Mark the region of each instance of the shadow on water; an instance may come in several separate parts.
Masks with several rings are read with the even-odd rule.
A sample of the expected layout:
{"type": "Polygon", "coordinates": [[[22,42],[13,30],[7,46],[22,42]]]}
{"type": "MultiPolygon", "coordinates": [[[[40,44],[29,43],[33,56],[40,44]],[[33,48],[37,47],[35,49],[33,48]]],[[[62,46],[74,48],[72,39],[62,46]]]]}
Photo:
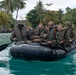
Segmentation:
{"type": "Polygon", "coordinates": [[[34,61],[30,62],[22,60],[19,60],[13,59],[9,61],[9,69],[11,70],[11,74],[18,75],[75,75],[76,73],[76,54],[74,53],[70,55],[66,58],[58,61],[52,62],[46,62],[34,61]]]}

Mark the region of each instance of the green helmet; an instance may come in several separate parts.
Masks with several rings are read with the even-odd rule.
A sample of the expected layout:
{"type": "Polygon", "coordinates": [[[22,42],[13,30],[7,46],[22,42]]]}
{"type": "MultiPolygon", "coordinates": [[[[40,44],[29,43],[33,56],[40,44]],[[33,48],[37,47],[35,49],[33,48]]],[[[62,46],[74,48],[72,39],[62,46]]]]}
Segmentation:
{"type": "Polygon", "coordinates": [[[69,21],[68,21],[64,23],[66,24],[64,25],[68,26],[72,26],[72,23],[69,21]]]}

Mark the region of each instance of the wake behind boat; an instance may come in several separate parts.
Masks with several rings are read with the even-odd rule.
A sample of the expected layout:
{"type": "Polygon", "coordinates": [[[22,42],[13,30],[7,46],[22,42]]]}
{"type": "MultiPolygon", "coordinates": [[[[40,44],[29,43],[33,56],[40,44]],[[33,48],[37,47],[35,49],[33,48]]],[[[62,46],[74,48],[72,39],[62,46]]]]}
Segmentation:
{"type": "Polygon", "coordinates": [[[37,43],[31,43],[27,42],[29,43],[19,42],[18,43],[11,47],[10,52],[10,53],[13,58],[22,59],[29,61],[32,61],[30,60],[35,61],[33,60],[37,61],[35,60],[44,61],[54,61],[59,60],[64,58],[70,53],[72,53],[70,52],[76,49],[76,43],[75,42],[64,48],[68,51],[66,51],[62,48],[51,47],[53,46],[49,47],[48,45],[44,45],[37,43]]]}

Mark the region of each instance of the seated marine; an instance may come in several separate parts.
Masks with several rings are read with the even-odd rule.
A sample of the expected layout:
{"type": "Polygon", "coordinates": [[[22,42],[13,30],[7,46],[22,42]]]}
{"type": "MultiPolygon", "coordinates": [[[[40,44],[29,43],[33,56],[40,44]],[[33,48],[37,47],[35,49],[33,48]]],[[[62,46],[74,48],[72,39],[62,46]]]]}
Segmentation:
{"type": "Polygon", "coordinates": [[[14,26],[14,31],[12,32],[11,37],[10,36],[11,41],[27,41],[29,39],[27,38],[29,35],[29,33],[26,28],[25,25],[21,24],[18,24],[15,28],[14,26]]]}

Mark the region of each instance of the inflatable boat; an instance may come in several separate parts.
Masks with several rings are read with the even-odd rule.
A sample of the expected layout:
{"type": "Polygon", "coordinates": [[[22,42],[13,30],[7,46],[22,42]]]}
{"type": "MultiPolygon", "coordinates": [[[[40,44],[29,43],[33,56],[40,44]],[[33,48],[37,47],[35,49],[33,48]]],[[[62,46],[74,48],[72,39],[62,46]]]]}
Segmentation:
{"type": "Polygon", "coordinates": [[[64,48],[62,47],[60,47],[56,46],[58,47],[52,46],[50,46],[37,43],[31,43],[33,42],[29,43],[20,42],[15,44],[13,44],[15,45],[11,47],[10,52],[10,53],[13,58],[22,59],[29,61],[37,61],[35,60],[44,61],[54,61],[59,60],[66,57],[69,53],[72,53],[70,52],[76,49],[76,42],[75,42],[71,44],[70,44],[64,48]]]}

